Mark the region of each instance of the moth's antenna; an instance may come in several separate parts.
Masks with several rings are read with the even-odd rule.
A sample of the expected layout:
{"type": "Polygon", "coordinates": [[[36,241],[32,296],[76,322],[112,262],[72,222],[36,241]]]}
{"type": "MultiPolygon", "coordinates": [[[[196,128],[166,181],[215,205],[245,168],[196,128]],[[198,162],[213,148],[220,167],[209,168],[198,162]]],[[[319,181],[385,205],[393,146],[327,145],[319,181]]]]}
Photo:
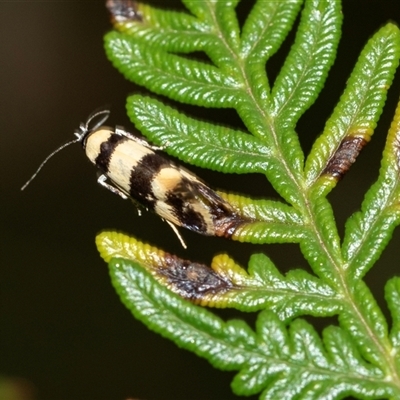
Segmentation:
{"type": "Polygon", "coordinates": [[[80,131],[86,134],[89,132],[93,131],[100,127],[108,118],[110,114],[110,109],[108,108],[103,107],[97,109],[90,114],[87,119],[84,125],[82,123],[79,129],[80,131]],[[89,124],[94,120],[96,120],[95,121],[94,125],[89,127],[89,124]],[[101,116],[97,122],[96,119],[98,117],[101,116]]]}
{"type": "Polygon", "coordinates": [[[66,143],[58,148],[45,158],[36,171],[26,183],[21,187],[21,191],[25,189],[38,174],[43,167],[53,156],[66,147],[74,143],[83,142],[89,133],[95,130],[101,126],[109,116],[111,110],[102,108],[96,110],[90,114],[85,123],[81,123],[78,129],[76,129],[74,133],[77,138],[66,143]],[[102,117],[92,125],[94,126],[89,127],[90,123],[99,116],[102,117]]]}
{"type": "Polygon", "coordinates": [[[72,144],[76,143],[80,141],[80,138],[76,138],[78,139],[75,139],[66,143],[58,148],[45,158],[45,159],[40,165],[36,171],[26,183],[21,187],[21,191],[23,191],[31,182],[38,174],[43,167],[48,161],[50,158],[63,149],[68,146],[72,144]]]}

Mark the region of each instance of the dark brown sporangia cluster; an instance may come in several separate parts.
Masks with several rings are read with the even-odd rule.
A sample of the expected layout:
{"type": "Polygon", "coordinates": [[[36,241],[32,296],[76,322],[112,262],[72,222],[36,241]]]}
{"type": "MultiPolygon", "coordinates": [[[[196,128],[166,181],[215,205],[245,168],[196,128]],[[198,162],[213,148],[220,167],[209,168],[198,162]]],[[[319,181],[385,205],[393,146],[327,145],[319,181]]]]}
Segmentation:
{"type": "Polygon", "coordinates": [[[187,260],[182,259],[166,252],[163,256],[163,266],[156,269],[156,274],[166,279],[165,285],[181,297],[195,302],[200,302],[204,296],[209,295],[216,294],[220,295],[236,287],[236,285],[226,278],[218,274],[206,265],[187,260]]]}
{"type": "Polygon", "coordinates": [[[113,24],[118,22],[135,21],[142,21],[142,17],[138,11],[138,6],[136,1],[130,0],[107,0],[106,6],[109,11],[111,15],[111,20],[113,24]]]}
{"type": "Polygon", "coordinates": [[[362,149],[367,143],[364,137],[360,136],[348,136],[343,139],[338,148],[334,154],[329,161],[322,173],[333,177],[338,180],[342,179],[356,159],[362,149]]]}

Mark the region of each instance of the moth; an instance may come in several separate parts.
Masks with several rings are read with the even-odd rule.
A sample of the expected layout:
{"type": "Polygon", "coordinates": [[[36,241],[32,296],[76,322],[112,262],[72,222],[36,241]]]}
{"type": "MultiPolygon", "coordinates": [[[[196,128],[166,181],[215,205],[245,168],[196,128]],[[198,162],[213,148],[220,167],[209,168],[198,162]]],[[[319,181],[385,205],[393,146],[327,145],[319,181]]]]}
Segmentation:
{"type": "Polygon", "coordinates": [[[37,170],[21,189],[25,189],[52,156],[69,145],[75,143],[81,143],[87,157],[96,166],[100,172],[98,179],[100,185],[124,199],[130,199],[147,209],[152,211],[168,222],[180,239],[184,247],[186,247],[175,227],[179,226],[204,235],[215,236],[230,238],[238,227],[246,222],[233,208],[230,204],[194,174],[177,164],[157,153],[161,148],[152,145],[144,139],[138,137],[130,133],[120,126],[114,128],[102,125],[110,115],[110,110],[103,109],[94,112],[74,132],[76,138],[60,147],[50,154],[42,163],[37,170]]]}

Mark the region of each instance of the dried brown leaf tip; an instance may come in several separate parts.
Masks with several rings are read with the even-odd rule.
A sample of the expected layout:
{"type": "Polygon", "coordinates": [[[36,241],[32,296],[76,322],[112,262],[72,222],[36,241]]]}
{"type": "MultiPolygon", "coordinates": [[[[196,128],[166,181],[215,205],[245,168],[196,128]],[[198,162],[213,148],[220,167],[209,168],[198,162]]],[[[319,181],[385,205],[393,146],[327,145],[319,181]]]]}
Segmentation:
{"type": "Polygon", "coordinates": [[[325,175],[329,175],[337,180],[342,179],[356,159],[362,149],[368,142],[365,138],[365,136],[358,135],[349,135],[344,138],[340,144],[336,151],[330,159],[322,174],[325,175]]]}
{"type": "Polygon", "coordinates": [[[142,21],[142,16],[138,8],[138,3],[133,0],[107,0],[106,6],[109,11],[111,15],[111,20],[113,24],[118,23],[122,23],[130,21],[142,21]]]}
{"type": "Polygon", "coordinates": [[[209,267],[207,265],[179,258],[169,253],[165,253],[163,259],[163,266],[155,271],[155,273],[165,286],[183,298],[199,303],[203,303],[204,299],[216,296],[220,296],[230,290],[235,286],[231,280],[226,276],[219,274],[209,267]]]}
{"type": "Polygon", "coordinates": [[[249,284],[249,277],[246,271],[225,254],[215,255],[210,266],[183,259],[140,241],[133,237],[118,232],[106,231],[99,234],[96,238],[97,247],[103,259],[108,263],[113,258],[122,258],[133,261],[145,269],[161,284],[183,298],[205,306],[225,308],[231,294],[249,284]]]}

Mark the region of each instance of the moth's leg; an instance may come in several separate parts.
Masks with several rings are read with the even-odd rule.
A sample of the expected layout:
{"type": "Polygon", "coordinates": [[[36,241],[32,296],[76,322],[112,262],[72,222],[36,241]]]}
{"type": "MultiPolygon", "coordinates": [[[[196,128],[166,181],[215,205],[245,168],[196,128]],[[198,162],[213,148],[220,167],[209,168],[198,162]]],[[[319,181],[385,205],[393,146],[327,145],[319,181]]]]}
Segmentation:
{"type": "Polygon", "coordinates": [[[99,176],[97,182],[103,187],[107,189],[113,193],[120,196],[121,198],[125,200],[128,199],[128,196],[122,191],[111,184],[110,184],[106,182],[108,178],[106,175],[103,174],[99,176]]]}
{"type": "Polygon", "coordinates": [[[184,249],[187,249],[187,246],[183,239],[178,230],[174,224],[167,220],[165,220],[169,225],[174,232],[178,238],[180,242],[184,249]]]}

